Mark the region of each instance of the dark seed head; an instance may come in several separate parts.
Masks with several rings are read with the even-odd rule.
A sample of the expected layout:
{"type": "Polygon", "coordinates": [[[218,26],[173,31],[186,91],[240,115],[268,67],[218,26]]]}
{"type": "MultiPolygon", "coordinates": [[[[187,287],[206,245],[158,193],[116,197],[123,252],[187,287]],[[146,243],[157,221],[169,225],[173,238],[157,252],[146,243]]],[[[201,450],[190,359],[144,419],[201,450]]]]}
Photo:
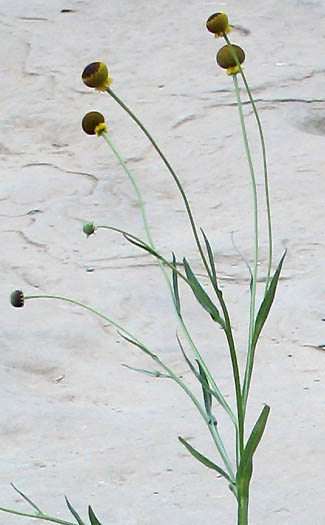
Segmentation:
{"type": "MultiPolygon", "coordinates": [[[[218,64],[223,68],[228,70],[230,69],[230,73],[238,72],[238,68],[235,60],[228,45],[224,45],[219,51],[216,58],[218,64]],[[234,71],[230,68],[235,68],[234,71]]],[[[244,62],[245,58],[245,54],[242,48],[236,45],[232,44],[232,46],[240,64],[244,62]]]]}
{"type": "Polygon", "coordinates": [[[102,62],[94,62],[86,66],[82,74],[82,79],[85,84],[89,87],[94,88],[101,91],[105,91],[107,87],[108,87],[112,80],[108,73],[108,69],[106,65],[102,62]]]}
{"type": "Polygon", "coordinates": [[[232,30],[228,22],[228,18],[226,14],[224,13],[219,12],[211,15],[208,19],[206,23],[206,28],[207,26],[208,31],[215,34],[216,38],[224,35],[224,33],[228,33],[232,30]]]}
{"type": "Polygon", "coordinates": [[[82,128],[86,134],[93,135],[98,134],[99,136],[102,132],[107,130],[105,123],[105,119],[103,115],[99,112],[93,111],[94,112],[90,112],[85,115],[82,121],[82,128]]]}
{"type": "Polygon", "coordinates": [[[24,295],[22,291],[20,290],[16,290],[12,292],[10,296],[10,301],[13,307],[23,307],[24,305],[24,295]]]}

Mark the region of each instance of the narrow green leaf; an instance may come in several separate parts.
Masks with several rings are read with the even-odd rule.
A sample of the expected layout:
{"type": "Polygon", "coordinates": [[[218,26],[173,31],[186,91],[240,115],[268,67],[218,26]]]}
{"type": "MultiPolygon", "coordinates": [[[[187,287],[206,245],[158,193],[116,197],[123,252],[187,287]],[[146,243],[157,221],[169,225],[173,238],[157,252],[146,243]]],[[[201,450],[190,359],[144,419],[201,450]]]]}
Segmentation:
{"type": "Polygon", "coordinates": [[[102,525],[100,521],[97,518],[93,511],[91,506],[89,506],[88,509],[88,513],[91,525],[102,525]]]}
{"type": "Polygon", "coordinates": [[[147,369],[136,368],[126,364],[123,364],[121,365],[131,370],[155,377],[167,378],[171,378],[171,376],[162,372],[158,371],[160,370],[155,371],[145,370],[147,369]]]}
{"type": "Polygon", "coordinates": [[[225,471],[210,460],[200,453],[194,448],[184,439],[180,436],[179,435],[178,439],[197,460],[207,467],[216,471],[222,476],[230,482],[231,482],[231,480],[227,473],[225,471]]]}
{"type": "Polygon", "coordinates": [[[252,346],[255,347],[257,341],[271,308],[274,299],[277,286],[279,278],[283,263],[286,254],[286,250],[281,258],[277,268],[271,281],[268,289],[262,302],[260,307],[256,318],[254,331],[252,339],[252,346]]]}
{"type": "Polygon", "coordinates": [[[72,506],[66,496],[65,497],[66,503],[68,507],[68,508],[76,520],[78,524],[79,525],[87,525],[81,518],[77,512],[72,506]]]}
{"type": "MultiPolygon", "coordinates": [[[[180,305],[179,291],[178,284],[178,277],[177,273],[173,268],[172,273],[172,277],[174,294],[175,304],[176,310],[179,316],[180,314],[181,316],[180,305]]],[[[174,253],[172,253],[172,262],[174,267],[176,268],[176,258],[174,253]]]]}
{"type": "Polygon", "coordinates": [[[253,428],[249,438],[244,449],[240,462],[237,473],[237,483],[240,490],[247,489],[251,478],[253,465],[252,459],[258,445],[262,437],[270,411],[270,406],[265,405],[258,419],[253,428]]]}
{"type": "Polygon", "coordinates": [[[141,343],[134,340],[126,336],[119,331],[118,330],[119,335],[125,340],[130,343],[136,346],[142,350],[145,353],[149,355],[154,358],[158,357],[154,354],[143,345],[141,343]]]}
{"type": "Polygon", "coordinates": [[[184,257],[183,262],[185,271],[187,278],[191,285],[191,287],[196,298],[201,305],[211,316],[213,320],[217,322],[224,328],[224,322],[220,315],[218,310],[209,297],[195,276],[189,264],[184,257]]]}
{"type": "Polygon", "coordinates": [[[215,285],[217,284],[217,280],[215,264],[212,250],[208,239],[205,233],[202,228],[200,228],[204,239],[207,251],[211,269],[211,271],[213,279],[215,285]]]}
{"type": "Polygon", "coordinates": [[[197,371],[192,363],[186,354],[181,342],[178,336],[178,334],[176,334],[177,340],[183,355],[189,367],[194,375],[198,380],[200,383],[202,387],[207,393],[211,395],[217,400],[219,404],[225,408],[225,401],[219,393],[213,390],[208,386],[206,384],[203,380],[202,376],[197,371]]]}
{"type": "Polygon", "coordinates": [[[202,389],[205,407],[208,415],[211,416],[212,398],[212,397],[209,391],[209,384],[208,379],[203,368],[198,360],[196,360],[197,363],[199,368],[199,372],[202,379],[202,389]]]}
{"type": "Polygon", "coordinates": [[[10,484],[16,492],[36,510],[38,514],[43,514],[42,510],[29,498],[12,483],[10,483],[10,484]]]}

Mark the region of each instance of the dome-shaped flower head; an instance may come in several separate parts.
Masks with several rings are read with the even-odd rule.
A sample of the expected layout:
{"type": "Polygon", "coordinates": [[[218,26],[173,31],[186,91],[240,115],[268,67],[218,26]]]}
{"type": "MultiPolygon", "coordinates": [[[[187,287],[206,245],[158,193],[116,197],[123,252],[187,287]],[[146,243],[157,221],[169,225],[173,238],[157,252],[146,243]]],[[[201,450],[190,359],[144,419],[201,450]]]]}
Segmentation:
{"type": "Polygon", "coordinates": [[[208,31],[214,33],[216,38],[224,36],[225,33],[229,33],[231,31],[231,27],[228,22],[228,18],[226,14],[218,12],[211,15],[208,19],[206,23],[206,28],[207,26],[208,31]]]}
{"type": "Polygon", "coordinates": [[[24,295],[22,291],[20,290],[16,290],[12,292],[10,296],[10,301],[13,307],[23,307],[24,305],[24,295]]]}
{"type": "Polygon", "coordinates": [[[82,128],[86,134],[100,136],[103,132],[107,132],[107,128],[104,117],[101,113],[94,111],[87,113],[84,117],[82,121],[82,128]]]}
{"type": "MultiPolygon", "coordinates": [[[[229,75],[235,74],[239,72],[239,68],[232,53],[231,46],[225,45],[218,51],[216,59],[218,64],[223,68],[226,69],[229,75]]],[[[237,57],[240,64],[244,62],[245,58],[245,54],[242,48],[236,45],[232,44],[232,47],[237,57]]]]}
{"type": "Polygon", "coordinates": [[[93,88],[100,91],[105,91],[112,81],[112,79],[109,75],[108,69],[106,65],[102,62],[94,62],[86,66],[82,74],[82,79],[86,86],[93,88]]]}

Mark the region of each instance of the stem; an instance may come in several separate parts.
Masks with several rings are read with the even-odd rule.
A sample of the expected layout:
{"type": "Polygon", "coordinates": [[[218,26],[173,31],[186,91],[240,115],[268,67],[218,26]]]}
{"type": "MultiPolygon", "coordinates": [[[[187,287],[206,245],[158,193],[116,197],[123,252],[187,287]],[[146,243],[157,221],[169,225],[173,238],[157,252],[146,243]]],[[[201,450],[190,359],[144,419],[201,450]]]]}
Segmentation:
{"type": "MultiPolygon", "coordinates": [[[[209,422],[210,418],[200,403],[192,392],[180,378],[155,354],[138,339],[126,329],[116,322],[104,314],[92,307],[84,303],[82,303],[74,299],[62,296],[49,294],[43,295],[28,295],[24,296],[25,300],[37,298],[37,299],[42,298],[55,299],[70,303],[83,308],[95,314],[99,317],[105,320],[120,331],[125,334],[158,364],[165,370],[168,374],[183,390],[190,398],[200,413],[203,418],[210,428],[209,422]]],[[[227,469],[232,482],[234,482],[234,474],[230,460],[221,441],[221,447],[215,436],[213,436],[219,453],[227,469]]]]}
{"type": "MultiPolygon", "coordinates": [[[[221,402],[220,403],[226,411],[236,426],[237,426],[237,421],[229,405],[223,397],[214,380],[214,379],[192,339],[183,320],[178,311],[176,305],[176,301],[169,277],[162,263],[166,263],[173,269],[174,269],[172,265],[168,264],[166,260],[157,252],[153,239],[151,235],[145,211],[144,204],[140,190],[134,178],[123,159],[114,145],[107,133],[105,131],[101,134],[116,156],[128,177],[136,193],[141,211],[143,222],[150,247],[157,255],[158,263],[163,274],[170,292],[177,317],[188,342],[195,356],[199,361],[215,391],[219,397],[221,402]]],[[[190,285],[187,279],[176,269],[177,273],[190,285]]],[[[114,229],[123,233],[127,233],[118,229],[114,229]]],[[[142,242],[140,239],[136,238],[138,241],[142,242]]]]}
{"type": "MultiPolygon", "coordinates": [[[[241,451],[243,447],[243,431],[241,390],[237,358],[233,341],[232,330],[228,312],[226,305],[223,299],[222,294],[215,282],[212,275],[205,256],[198,236],[196,227],[189,203],[183,188],[175,172],[167,159],[148,130],[123,101],[108,87],[107,91],[114,99],[129,115],[136,123],[144,133],[151,143],[159,155],[169,171],[175,182],[180,192],[184,202],[190,222],[197,247],[210,280],[218,298],[226,320],[227,328],[226,336],[228,341],[231,340],[233,344],[229,347],[230,351],[236,393],[237,411],[238,422],[241,429],[238,437],[238,431],[237,422],[235,422],[233,415],[230,416],[236,426],[237,439],[241,451]]],[[[216,388],[216,385],[210,372],[203,362],[204,369],[212,385],[216,388]]],[[[194,352],[202,363],[202,359],[197,350],[188,336],[186,330],[186,336],[194,352]]],[[[225,410],[230,415],[228,409],[225,410]]]]}
{"type": "MultiPolygon", "coordinates": [[[[233,79],[237,101],[241,125],[247,158],[250,172],[253,195],[254,225],[254,261],[252,273],[253,276],[251,290],[250,310],[249,329],[249,338],[247,362],[248,364],[252,348],[252,340],[255,323],[255,314],[256,292],[257,277],[258,257],[258,221],[257,198],[257,193],[255,176],[248,141],[246,129],[243,114],[239,88],[236,74],[233,74],[233,79]]],[[[248,390],[247,389],[247,367],[246,365],[243,390],[243,408],[245,413],[248,390]]]]}
{"type": "Polygon", "coordinates": [[[4,507],[0,507],[0,511],[24,517],[26,517],[43,520],[55,523],[62,525],[75,525],[71,522],[69,522],[65,520],[61,520],[61,519],[48,516],[44,514],[37,515],[23,512],[15,511],[17,510],[9,509],[4,507]]]}
{"type": "Polygon", "coordinates": [[[247,525],[248,523],[248,505],[249,501],[248,496],[244,496],[240,494],[238,494],[238,525],[247,525]]]}
{"type": "Polygon", "coordinates": [[[175,182],[180,192],[183,199],[190,222],[195,241],[200,254],[201,258],[211,282],[214,282],[205,256],[197,233],[197,229],[195,223],[189,203],[185,193],[181,184],[174,170],[152,136],[147,129],[142,123],[124,102],[114,93],[109,86],[106,90],[112,97],[129,115],[133,119],[143,132],[149,140],[159,155],[169,171],[175,182]]]}
{"type": "Polygon", "coordinates": [[[153,240],[151,236],[149,227],[145,212],[144,205],[141,193],[135,180],[123,159],[117,150],[106,132],[102,132],[101,134],[114,153],[127,175],[136,193],[141,211],[143,221],[146,233],[150,246],[154,248],[153,240]]]}
{"type": "Polygon", "coordinates": [[[267,290],[271,279],[271,271],[273,255],[272,240],[272,230],[271,215],[269,191],[268,176],[265,141],[261,123],[256,106],[256,105],[244,73],[240,63],[231,43],[227,35],[224,32],[224,37],[227,43],[230,48],[232,55],[235,60],[238,67],[241,75],[248,95],[251,103],[257,124],[259,132],[261,142],[263,162],[264,180],[265,195],[267,211],[268,233],[268,242],[269,246],[268,251],[268,264],[266,281],[265,294],[267,290]]]}

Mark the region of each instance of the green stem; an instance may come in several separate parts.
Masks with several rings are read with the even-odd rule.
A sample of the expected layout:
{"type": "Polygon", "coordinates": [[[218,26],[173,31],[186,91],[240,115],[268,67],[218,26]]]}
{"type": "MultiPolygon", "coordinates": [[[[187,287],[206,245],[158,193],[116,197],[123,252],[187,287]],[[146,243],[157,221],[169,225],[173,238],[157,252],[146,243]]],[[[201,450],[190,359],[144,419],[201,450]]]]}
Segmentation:
{"type": "MultiPolygon", "coordinates": [[[[50,294],[42,294],[40,295],[28,295],[24,296],[24,300],[46,298],[59,300],[70,303],[83,308],[93,313],[99,317],[105,320],[110,324],[115,327],[121,332],[125,334],[133,341],[148,355],[167,372],[170,377],[177,383],[190,398],[200,413],[211,431],[210,424],[209,426],[210,417],[206,412],[203,407],[193,393],[179,377],[155,354],[137,338],[126,329],[109,317],[88,305],[71,298],[50,294]]],[[[234,482],[234,473],[231,464],[231,462],[221,442],[221,446],[215,435],[213,435],[218,451],[227,469],[232,482],[234,482]]]]}
{"type": "Polygon", "coordinates": [[[265,294],[267,290],[271,279],[271,273],[273,254],[273,250],[271,214],[269,190],[267,161],[266,156],[266,150],[264,136],[262,127],[254,99],[253,97],[246,78],[240,63],[231,43],[227,35],[224,33],[224,37],[229,47],[239,69],[241,75],[249,98],[253,109],[259,132],[262,150],[263,163],[265,195],[267,211],[268,235],[268,263],[266,281],[265,294]]]}
{"type": "Polygon", "coordinates": [[[185,193],[181,184],[174,170],[170,164],[166,157],[162,151],[159,147],[154,139],[147,129],[142,123],[124,102],[114,93],[109,86],[106,90],[112,97],[129,115],[133,119],[143,132],[151,143],[159,155],[169,171],[175,182],[180,192],[183,199],[190,222],[195,241],[200,254],[201,258],[211,282],[213,282],[213,278],[205,256],[197,233],[197,229],[195,223],[189,203],[185,193]]]}
{"type": "Polygon", "coordinates": [[[62,520],[58,518],[51,517],[47,515],[43,514],[38,515],[22,512],[17,511],[12,509],[9,509],[4,507],[0,507],[0,511],[24,517],[35,518],[33,519],[38,519],[55,523],[62,525],[75,525],[74,523],[66,521],[67,520],[62,520]]]}
{"type": "MultiPolygon", "coordinates": [[[[258,254],[258,219],[257,196],[257,192],[255,176],[248,141],[242,108],[239,88],[236,74],[233,74],[233,79],[237,101],[242,131],[245,147],[250,172],[252,189],[253,191],[254,229],[254,261],[252,273],[253,277],[252,279],[251,292],[250,308],[249,331],[249,338],[247,362],[249,361],[251,351],[252,341],[255,323],[256,286],[257,282],[258,254]]],[[[246,395],[247,371],[247,367],[246,365],[243,391],[246,395]]],[[[244,395],[243,400],[244,414],[245,412],[247,399],[244,395]]]]}
{"type": "MultiPolygon", "coordinates": [[[[180,315],[176,306],[176,301],[171,283],[168,275],[163,265],[163,261],[166,265],[166,261],[157,251],[153,239],[151,235],[149,225],[147,220],[141,192],[137,184],[135,179],[128,168],[122,157],[114,145],[107,133],[103,131],[102,136],[110,147],[120,163],[129,179],[136,193],[141,211],[143,221],[147,237],[151,248],[156,254],[160,268],[164,276],[171,295],[178,320],[189,344],[195,356],[199,361],[216,393],[220,397],[221,404],[231,418],[235,425],[237,425],[236,419],[230,407],[222,395],[215,382],[213,377],[194,343],[182,318],[180,315]]],[[[179,272],[177,273],[190,285],[187,279],[179,272]]],[[[120,231],[124,234],[127,233],[115,228],[115,231],[120,231]]],[[[173,269],[175,268],[171,265],[168,265],[173,269]]],[[[137,238],[138,241],[142,242],[141,240],[137,238]]]]}
{"type": "MultiPolygon", "coordinates": [[[[199,351],[196,347],[189,333],[181,315],[180,316],[176,310],[178,320],[182,327],[191,348],[196,358],[200,363],[216,395],[221,406],[225,409],[236,428],[238,426],[236,418],[228,403],[226,401],[218,388],[212,375],[204,361],[199,351]]],[[[162,256],[155,248],[151,247],[149,252],[153,255],[163,264],[167,266],[172,270],[176,272],[179,277],[191,287],[193,287],[193,283],[188,280],[186,276],[181,273],[176,267],[162,256]]],[[[105,225],[95,225],[96,230],[101,229],[106,229],[118,232],[142,245],[143,247],[150,248],[143,240],[136,236],[122,229],[105,225]]],[[[176,303],[174,294],[172,294],[175,308],[176,308],[176,303]]]]}
{"type": "Polygon", "coordinates": [[[238,525],[247,525],[248,523],[248,505],[249,501],[248,496],[244,496],[240,494],[238,494],[238,522],[237,520],[238,525]]]}
{"type": "MultiPolygon", "coordinates": [[[[205,256],[198,236],[196,227],[189,203],[183,188],[175,172],[167,159],[148,130],[124,102],[108,87],[107,91],[112,97],[129,115],[136,123],[144,133],[151,143],[159,155],[169,171],[177,186],[180,192],[184,202],[190,222],[195,241],[205,268],[218,298],[225,317],[228,321],[227,326],[228,334],[226,334],[228,340],[230,334],[232,340],[233,338],[231,325],[226,305],[223,299],[222,294],[214,280],[205,256]]],[[[230,349],[236,393],[238,418],[240,418],[240,408],[242,403],[240,394],[241,390],[238,368],[237,356],[233,344],[230,349]]],[[[207,368],[205,369],[210,380],[213,379],[207,368]]],[[[215,385],[215,382],[211,383],[215,385]]]]}

